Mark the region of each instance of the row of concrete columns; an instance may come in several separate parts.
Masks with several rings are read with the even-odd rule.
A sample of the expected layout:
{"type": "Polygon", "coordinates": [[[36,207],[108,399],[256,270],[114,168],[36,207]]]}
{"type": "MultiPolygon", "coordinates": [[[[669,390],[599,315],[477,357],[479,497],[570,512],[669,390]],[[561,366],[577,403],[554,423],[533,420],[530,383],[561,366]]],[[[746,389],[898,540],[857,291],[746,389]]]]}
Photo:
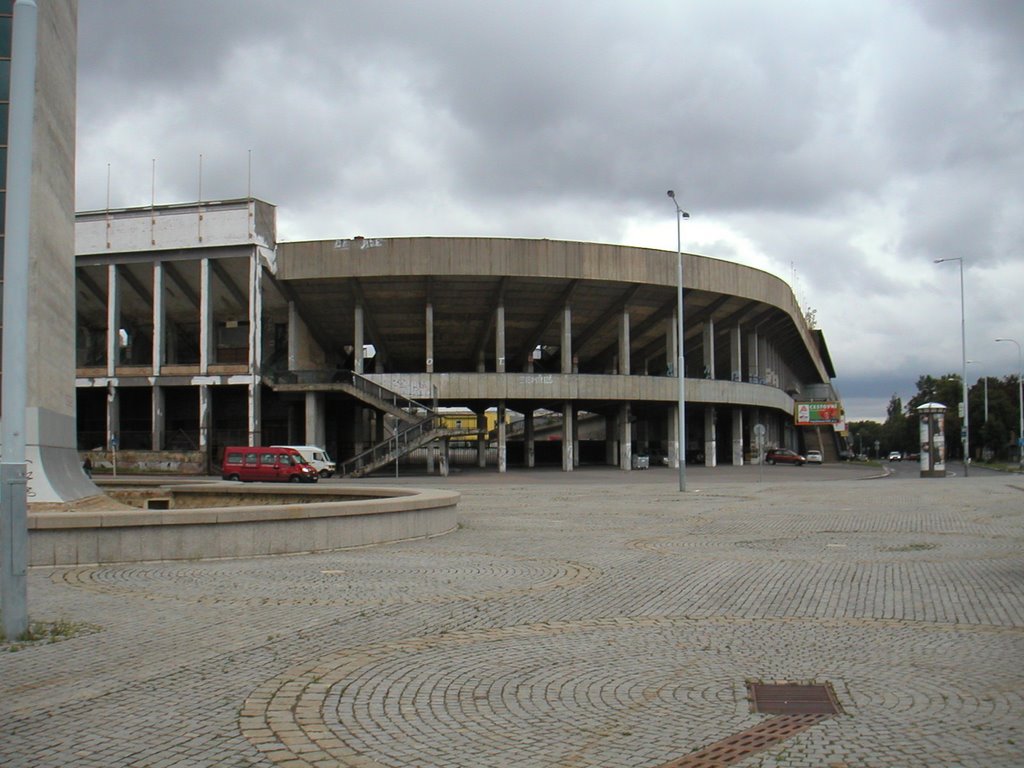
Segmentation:
{"type": "MultiPolygon", "coordinates": [[[[782,358],[756,329],[747,334],[747,380],[756,383],[770,383],[777,380],[782,358]]],[[[615,441],[619,446],[619,454],[609,459],[624,469],[631,469],[630,405],[622,404],[615,420],[615,441]]],[[[576,372],[576,366],[572,350],[572,307],[567,301],[562,307],[560,315],[561,345],[560,365],[563,372],[576,372]]],[[[568,472],[579,463],[573,434],[575,423],[572,402],[563,404],[563,469],[568,472]]],[[[619,317],[617,368],[619,375],[631,375],[630,314],[624,307],[619,317]]],[[[718,411],[713,405],[704,408],[704,455],[707,466],[716,466],[718,449],[717,421],[718,411]]],[[[708,318],[702,325],[703,374],[708,378],[717,378],[715,341],[716,331],[714,318],[708,318]]],[[[504,304],[500,297],[494,313],[495,370],[500,373],[506,372],[505,327],[504,304]]],[[[743,334],[741,326],[737,325],[729,329],[731,381],[743,381],[743,334]]],[[[743,408],[732,408],[731,463],[738,465],[743,463],[743,408]]],[[[364,322],[362,305],[355,306],[354,327],[355,371],[363,373],[364,322]]],[[[427,373],[434,372],[433,303],[428,300],[425,308],[426,330],[425,344],[427,373]]],[[[669,420],[669,464],[675,468],[686,449],[680,447],[674,413],[669,420]]],[[[677,360],[675,316],[666,321],[666,360],[677,360]]],[[[506,465],[504,443],[500,433],[504,430],[504,403],[499,403],[499,471],[504,471],[506,465]]],[[[533,449],[529,433],[532,429],[532,414],[526,414],[527,466],[532,466],[533,449]]],[[[315,418],[307,425],[307,440],[317,440],[324,431],[315,418]]],[[[485,371],[482,347],[476,364],[479,372],[485,371]]],[[[478,463],[485,462],[484,448],[481,440],[478,449],[478,463]]],[[[307,399],[307,409],[317,407],[307,399]]],[[[533,366],[528,355],[527,368],[533,366]]]]}
{"type": "MultiPolygon", "coordinates": [[[[213,307],[214,285],[213,265],[211,258],[201,258],[199,262],[199,294],[193,297],[196,303],[200,329],[199,350],[199,375],[191,381],[198,387],[199,409],[199,450],[207,449],[211,425],[210,392],[211,367],[215,364],[216,327],[213,307]]],[[[258,255],[254,249],[248,259],[248,303],[247,312],[249,328],[247,378],[247,430],[251,444],[259,444],[261,436],[261,407],[260,386],[262,362],[262,274],[258,255]]],[[[107,268],[107,332],[106,336],[107,400],[107,446],[115,447],[120,428],[120,399],[117,381],[122,338],[121,295],[126,280],[117,264],[109,264],[107,268]]],[[[157,261],[152,264],[152,375],[155,379],[162,374],[167,354],[166,283],[166,270],[163,262],[157,261]]],[[[163,444],[165,428],[165,402],[163,388],[154,383],[151,398],[152,449],[159,450],[163,444]]]]}

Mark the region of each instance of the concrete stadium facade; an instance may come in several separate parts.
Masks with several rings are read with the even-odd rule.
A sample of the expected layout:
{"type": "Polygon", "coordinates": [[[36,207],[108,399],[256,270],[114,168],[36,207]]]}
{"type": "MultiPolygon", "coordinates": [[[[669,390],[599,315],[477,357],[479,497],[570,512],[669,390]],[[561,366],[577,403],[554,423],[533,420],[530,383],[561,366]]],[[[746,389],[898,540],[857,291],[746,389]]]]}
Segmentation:
{"type": "MultiPolygon", "coordinates": [[[[499,413],[493,435],[437,434],[409,455],[446,468],[453,440],[471,446],[472,462],[497,466],[559,464],[568,472],[581,463],[607,463],[629,470],[639,454],[676,466],[679,460],[675,252],[591,243],[505,238],[357,238],[308,242],[276,242],[275,207],[257,199],[79,213],[76,225],[78,448],[95,451],[100,462],[113,446],[136,457],[196,452],[210,470],[227,444],[313,444],[325,446],[341,462],[389,439],[415,413],[451,407],[499,413]]],[[[755,268],[684,253],[685,456],[689,462],[741,464],[752,459],[756,430],[769,445],[820,448],[833,457],[839,445],[831,427],[809,431],[793,425],[796,401],[838,399],[830,380],[835,375],[822,332],[809,328],[787,283],[755,268]]]]}

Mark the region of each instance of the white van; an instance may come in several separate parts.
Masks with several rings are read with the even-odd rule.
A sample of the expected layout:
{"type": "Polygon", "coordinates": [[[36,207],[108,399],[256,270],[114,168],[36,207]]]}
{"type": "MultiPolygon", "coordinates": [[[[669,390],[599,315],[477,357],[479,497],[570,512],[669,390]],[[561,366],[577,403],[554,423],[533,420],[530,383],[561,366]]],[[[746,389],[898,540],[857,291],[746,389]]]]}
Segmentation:
{"type": "Polygon", "coordinates": [[[293,449],[299,453],[317,472],[321,478],[327,478],[333,475],[336,470],[336,464],[327,453],[325,449],[317,446],[293,445],[288,446],[272,446],[275,447],[284,447],[293,449]]]}

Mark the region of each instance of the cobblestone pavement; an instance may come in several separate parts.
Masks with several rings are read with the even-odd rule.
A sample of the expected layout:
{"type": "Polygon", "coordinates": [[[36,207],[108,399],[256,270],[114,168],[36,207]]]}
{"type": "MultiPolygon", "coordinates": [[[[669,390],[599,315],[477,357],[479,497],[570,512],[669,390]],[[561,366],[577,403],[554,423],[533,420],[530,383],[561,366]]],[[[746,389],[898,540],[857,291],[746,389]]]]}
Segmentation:
{"type": "Polygon", "coordinates": [[[498,477],[495,473],[399,481],[461,489],[460,530],[444,537],[348,551],[273,558],[32,570],[29,599],[33,619],[84,622],[101,629],[56,643],[0,654],[0,765],[32,767],[191,766],[513,767],[860,766],[1024,766],[1024,477],[916,478],[810,480],[800,469],[775,470],[704,483],[699,472],[683,496],[669,470],[627,475],[605,470],[498,477]],[[755,750],[734,748],[707,760],[696,757],[769,719],[751,711],[746,685],[749,681],[829,683],[843,712],[814,720],[755,750]]]}

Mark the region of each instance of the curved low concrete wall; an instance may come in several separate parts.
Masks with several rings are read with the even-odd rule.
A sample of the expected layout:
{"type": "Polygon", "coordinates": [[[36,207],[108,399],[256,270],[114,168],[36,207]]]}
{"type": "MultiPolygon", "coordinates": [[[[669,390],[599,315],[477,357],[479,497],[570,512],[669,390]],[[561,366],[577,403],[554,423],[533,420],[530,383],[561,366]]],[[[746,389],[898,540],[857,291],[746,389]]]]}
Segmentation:
{"type": "Polygon", "coordinates": [[[116,509],[88,512],[60,511],[29,513],[29,565],[46,566],[258,556],[331,550],[441,535],[457,528],[456,508],[460,494],[453,491],[400,488],[366,487],[351,488],[257,484],[198,484],[161,487],[161,498],[169,500],[170,509],[116,509]],[[231,505],[217,506],[218,496],[231,499],[231,505]],[[239,503],[239,497],[249,497],[249,503],[239,503]]]}

